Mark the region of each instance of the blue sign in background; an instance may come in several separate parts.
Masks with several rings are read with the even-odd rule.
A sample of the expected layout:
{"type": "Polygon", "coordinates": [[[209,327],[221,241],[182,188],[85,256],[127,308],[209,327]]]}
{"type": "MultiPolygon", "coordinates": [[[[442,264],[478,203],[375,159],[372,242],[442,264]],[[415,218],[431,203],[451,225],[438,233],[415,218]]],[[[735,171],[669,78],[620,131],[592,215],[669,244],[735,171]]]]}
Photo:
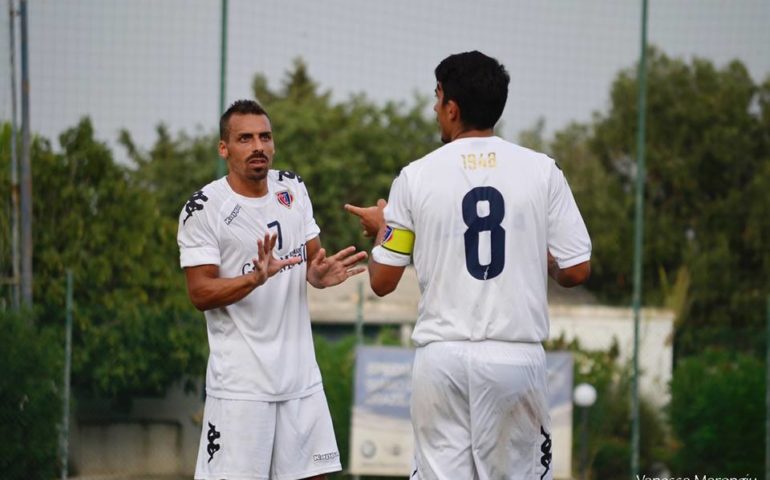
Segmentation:
{"type": "Polygon", "coordinates": [[[356,351],[355,390],[355,406],[370,412],[397,418],[410,419],[409,406],[411,394],[411,378],[414,350],[397,347],[358,347],[356,351]]]}
{"type": "Polygon", "coordinates": [[[546,352],[546,359],[548,375],[549,401],[549,407],[553,409],[561,405],[570,404],[572,401],[573,377],[573,356],[571,352],[551,351],[546,352]]]}
{"type": "MultiPolygon", "coordinates": [[[[409,405],[411,394],[411,372],[414,355],[414,350],[400,347],[362,347],[357,348],[355,379],[355,406],[370,412],[397,418],[409,419],[409,405]]],[[[549,404],[551,408],[571,403],[573,362],[572,354],[568,352],[546,352],[549,389],[549,404]]]]}

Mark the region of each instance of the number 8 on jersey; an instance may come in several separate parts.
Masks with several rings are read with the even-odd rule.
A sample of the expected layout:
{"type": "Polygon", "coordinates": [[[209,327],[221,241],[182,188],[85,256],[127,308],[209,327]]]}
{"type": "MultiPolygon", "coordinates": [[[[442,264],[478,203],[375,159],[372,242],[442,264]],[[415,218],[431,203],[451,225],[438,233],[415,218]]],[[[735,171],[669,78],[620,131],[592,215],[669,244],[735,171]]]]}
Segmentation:
{"type": "Polygon", "coordinates": [[[502,194],[496,189],[492,187],[477,187],[470,190],[462,199],[462,211],[463,219],[468,228],[464,233],[466,268],[473,277],[480,280],[488,280],[497,276],[503,271],[505,259],[505,229],[501,226],[505,213],[505,206],[502,194]],[[486,265],[481,265],[479,255],[479,248],[480,234],[485,231],[490,231],[490,262],[486,265]],[[489,213],[485,216],[479,216],[478,207],[481,202],[487,202],[489,213]]]}

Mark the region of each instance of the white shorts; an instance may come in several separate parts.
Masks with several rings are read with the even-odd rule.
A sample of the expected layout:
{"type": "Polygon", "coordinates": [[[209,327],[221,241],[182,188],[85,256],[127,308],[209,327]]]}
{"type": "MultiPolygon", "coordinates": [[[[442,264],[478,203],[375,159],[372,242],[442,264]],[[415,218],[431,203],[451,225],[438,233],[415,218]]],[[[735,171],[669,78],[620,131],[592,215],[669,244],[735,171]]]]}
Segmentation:
{"type": "Polygon", "coordinates": [[[413,366],[411,415],[415,437],[415,471],[409,479],[432,480],[459,479],[499,480],[548,480],[552,479],[550,424],[547,399],[547,376],[545,353],[541,345],[492,341],[434,342],[417,349],[413,366]]]}
{"type": "Polygon", "coordinates": [[[299,479],[341,470],[340,460],[332,423],[325,395],[322,390],[306,397],[280,402],[270,402],[221,399],[209,396],[206,400],[195,477],[202,480],[265,480],[269,479],[280,480],[299,479]]]}

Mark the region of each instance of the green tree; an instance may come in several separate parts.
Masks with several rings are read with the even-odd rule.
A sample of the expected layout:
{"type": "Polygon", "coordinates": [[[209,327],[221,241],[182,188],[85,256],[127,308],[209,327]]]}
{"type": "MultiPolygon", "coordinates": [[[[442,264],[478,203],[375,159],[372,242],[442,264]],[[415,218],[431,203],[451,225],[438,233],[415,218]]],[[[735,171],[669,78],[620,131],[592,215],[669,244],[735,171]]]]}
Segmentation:
{"type": "Polygon", "coordinates": [[[63,377],[61,371],[63,348],[58,339],[61,333],[49,327],[43,328],[33,325],[31,312],[12,313],[0,310],[0,362],[3,366],[3,373],[0,377],[0,423],[3,427],[4,445],[0,452],[0,469],[5,479],[54,478],[56,474],[58,437],[58,427],[62,414],[60,392],[63,377]]]}
{"type": "MultiPolygon", "coordinates": [[[[648,58],[648,116],[646,140],[647,177],[645,203],[644,273],[644,296],[646,304],[667,304],[666,294],[675,290],[680,297],[677,324],[676,350],[678,357],[698,351],[704,343],[728,345],[737,348],[762,349],[763,301],[770,289],[766,275],[757,274],[768,266],[768,249],[761,239],[770,235],[770,208],[768,201],[770,146],[769,80],[756,86],[744,65],[736,60],[721,68],[697,57],[688,63],[651,49],[648,58]],[[684,288],[668,289],[677,279],[684,288]]],[[[633,198],[636,168],[635,135],[637,123],[636,72],[633,68],[621,72],[612,85],[610,110],[596,114],[589,125],[572,125],[556,134],[550,148],[567,174],[594,241],[593,274],[588,286],[608,301],[628,302],[631,290],[633,198]]]]}
{"type": "MultiPolygon", "coordinates": [[[[0,194],[3,200],[0,212],[0,279],[13,278],[11,226],[12,222],[11,181],[10,175],[11,127],[10,123],[0,123],[0,167],[4,169],[0,173],[0,194]]],[[[10,306],[13,302],[11,284],[7,282],[0,282],[0,309],[10,306]]]]}
{"type": "MultiPolygon", "coordinates": [[[[31,148],[33,183],[34,299],[40,326],[60,324],[64,306],[66,269],[73,269],[75,284],[75,306],[73,341],[73,383],[76,387],[104,395],[127,395],[133,392],[160,392],[170,383],[188,373],[202,371],[205,358],[205,329],[186,298],[183,276],[179,272],[175,242],[176,220],[161,215],[157,193],[149,190],[126,168],[115,163],[107,146],[96,140],[89,120],[85,119],[60,135],[61,152],[55,152],[48,141],[36,137],[31,148]]],[[[9,187],[7,176],[3,176],[0,187],[6,199],[9,187]]],[[[7,173],[7,157],[3,156],[2,173],[7,173]]],[[[1,230],[8,231],[8,224],[4,223],[1,230]]]]}
{"type": "Polygon", "coordinates": [[[612,172],[608,171],[591,148],[592,132],[589,126],[573,124],[556,133],[549,151],[562,165],[580,209],[584,216],[590,233],[593,247],[591,262],[592,275],[587,286],[607,299],[618,299],[631,290],[631,278],[629,274],[631,263],[631,240],[633,233],[633,225],[628,214],[633,209],[633,197],[628,190],[612,172]]]}
{"type": "MultiPolygon", "coordinates": [[[[125,149],[133,165],[131,176],[138,184],[155,195],[161,214],[165,217],[177,219],[184,204],[191,194],[213,179],[216,171],[218,134],[201,132],[195,137],[182,132],[173,138],[166,126],[161,124],[156,128],[157,138],[152,148],[146,153],[136,146],[129,132],[123,129],[120,134],[120,143],[125,149]]],[[[171,238],[174,244],[176,238],[171,238]]]]}
{"type": "Polygon", "coordinates": [[[669,414],[670,422],[678,442],[673,454],[672,466],[675,473],[688,474],[704,472],[715,473],[739,473],[748,476],[760,476],[764,469],[764,429],[756,427],[764,424],[765,414],[764,395],[765,367],[762,361],[753,356],[721,350],[709,349],[700,354],[681,360],[676,369],[671,383],[672,397],[669,414]]]}

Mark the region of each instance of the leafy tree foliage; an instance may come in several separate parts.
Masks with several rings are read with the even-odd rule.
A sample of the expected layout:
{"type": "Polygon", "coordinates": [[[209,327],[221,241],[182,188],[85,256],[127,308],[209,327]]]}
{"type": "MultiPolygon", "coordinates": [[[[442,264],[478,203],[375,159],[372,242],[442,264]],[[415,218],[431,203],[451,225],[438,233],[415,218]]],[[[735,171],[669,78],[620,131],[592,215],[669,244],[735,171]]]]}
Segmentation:
{"type": "MultiPolygon", "coordinates": [[[[36,138],[32,147],[33,188],[34,298],[40,325],[61,325],[65,294],[65,271],[72,268],[75,285],[75,323],[73,335],[73,382],[76,387],[108,395],[157,392],[184,374],[201,371],[205,355],[205,331],[186,298],[184,283],[178,268],[175,242],[176,222],[161,214],[156,194],[143,186],[128,169],[115,163],[108,147],[95,139],[90,121],[85,119],[60,136],[61,151],[56,153],[45,139],[36,138]]],[[[3,197],[8,191],[8,178],[3,177],[3,197]]],[[[3,172],[7,172],[7,157],[3,157],[3,172]]]]}
{"type": "MultiPolygon", "coordinates": [[[[700,354],[707,345],[757,354],[764,350],[765,299],[770,291],[767,273],[770,269],[768,241],[770,226],[770,79],[757,86],[738,60],[720,68],[701,58],[686,61],[670,58],[653,48],[648,57],[648,112],[646,144],[647,177],[645,203],[644,270],[644,297],[647,304],[664,304],[677,312],[675,350],[678,359],[672,384],[672,403],[670,420],[680,446],[672,463],[680,472],[707,471],[758,472],[756,460],[763,458],[753,448],[763,444],[761,439],[732,439],[728,431],[745,433],[763,417],[752,405],[762,401],[762,384],[754,381],[761,362],[750,356],[731,357],[725,354],[700,354]],[[722,404],[743,405],[738,411],[726,414],[722,404]],[[725,445],[731,446],[725,457],[725,445]]],[[[628,302],[631,290],[634,195],[636,168],[637,88],[635,68],[621,72],[613,83],[609,111],[596,114],[589,124],[574,124],[556,133],[552,141],[544,141],[541,124],[524,133],[521,139],[534,146],[544,145],[562,164],[592,235],[594,250],[589,288],[608,301],[628,302]]],[[[627,432],[604,449],[596,450],[595,472],[617,458],[628,459],[627,432]]],[[[605,415],[626,402],[618,402],[601,409],[605,415]]],[[[612,421],[613,428],[630,428],[627,423],[612,421]]],[[[643,414],[642,441],[647,436],[643,414]]],[[[656,458],[665,461],[669,456],[664,453],[656,458]]]]}
{"type": "MultiPolygon", "coordinates": [[[[719,69],[707,60],[695,59],[690,62],[670,58],[653,48],[648,57],[648,115],[646,141],[647,174],[645,204],[643,297],[648,304],[670,303],[669,295],[674,291],[687,293],[675,303],[679,313],[676,342],[677,356],[697,352],[704,343],[760,350],[764,315],[764,300],[770,290],[766,273],[770,260],[766,240],[770,232],[770,121],[770,80],[756,86],[744,65],[736,60],[719,69]]],[[[593,271],[589,287],[607,300],[626,303],[629,299],[632,267],[633,199],[636,170],[637,85],[635,68],[621,72],[612,85],[609,112],[596,114],[590,125],[572,125],[556,134],[550,145],[551,153],[563,164],[594,241],[593,271]]]]}
{"type": "Polygon", "coordinates": [[[129,132],[124,130],[120,134],[120,142],[127,152],[134,165],[132,176],[136,183],[156,196],[161,215],[176,220],[185,202],[191,194],[213,179],[216,171],[218,134],[201,132],[196,136],[190,136],[183,132],[173,138],[167,128],[161,124],[156,128],[157,138],[154,145],[147,153],[136,146],[129,132]]]}
{"type": "Polygon", "coordinates": [[[765,375],[765,366],[761,360],[753,356],[721,350],[709,349],[700,354],[681,360],[675,370],[671,385],[672,395],[669,416],[671,425],[678,441],[673,453],[672,466],[675,473],[688,474],[695,472],[731,472],[758,476],[764,469],[764,429],[757,427],[763,424],[765,417],[764,391],[765,375]]]}
{"type": "Polygon", "coordinates": [[[3,374],[0,378],[0,423],[3,427],[4,444],[0,452],[0,469],[5,479],[51,478],[56,477],[58,429],[62,413],[60,395],[60,388],[62,380],[61,367],[63,356],[63,347],[57,340],[56,332],[49,328],[41,328],[33,324],[31,312],[26,311],[18,314],[0,310],[0,362],[3,366],[3,374]]]}

